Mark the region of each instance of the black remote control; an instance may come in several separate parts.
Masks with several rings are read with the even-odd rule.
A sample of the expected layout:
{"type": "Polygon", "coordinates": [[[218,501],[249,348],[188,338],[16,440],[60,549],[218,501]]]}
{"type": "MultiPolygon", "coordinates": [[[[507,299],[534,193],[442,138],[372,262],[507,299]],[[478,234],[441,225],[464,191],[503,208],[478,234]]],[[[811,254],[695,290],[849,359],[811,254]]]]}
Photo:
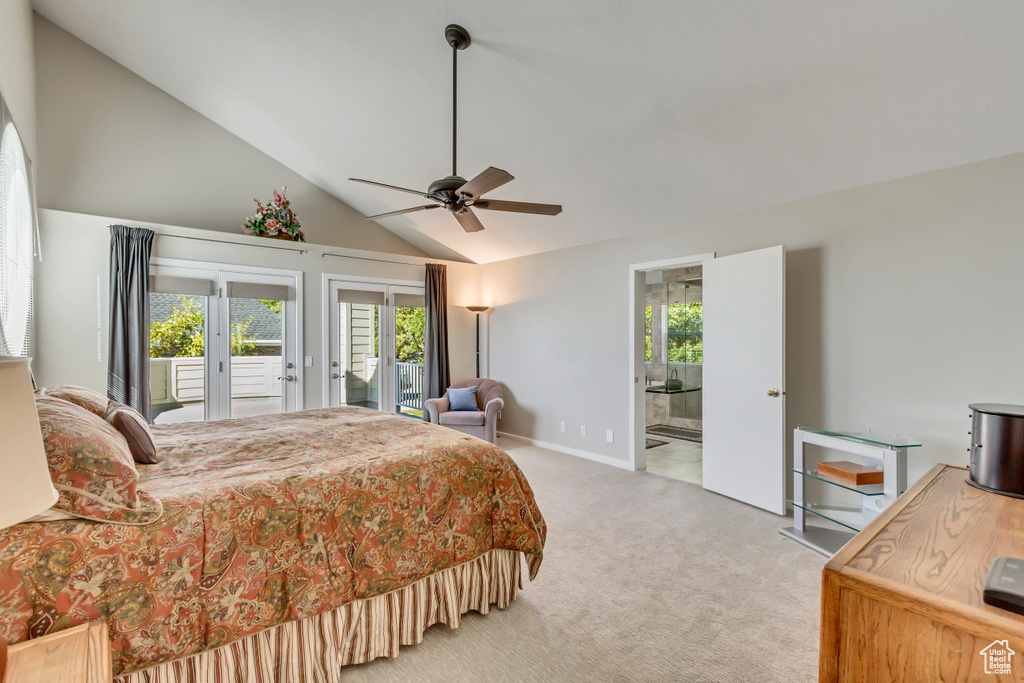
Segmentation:
{"type": "Polygon", "coordinates": [[[983,590],[983,599],[985,603],[1020,614],[1024,614],[1024,559],[1003,557],[997,557],[990,568],[983,590]]]}

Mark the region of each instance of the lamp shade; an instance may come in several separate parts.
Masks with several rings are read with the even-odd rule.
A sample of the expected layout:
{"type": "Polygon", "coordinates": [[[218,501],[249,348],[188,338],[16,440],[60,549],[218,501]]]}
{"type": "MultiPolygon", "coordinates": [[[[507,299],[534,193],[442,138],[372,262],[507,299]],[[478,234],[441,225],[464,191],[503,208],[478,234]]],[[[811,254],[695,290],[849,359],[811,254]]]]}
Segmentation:
{"type": "Polygon", "coordinates": [[[468,309],[473,312],[480,313],[489,310],[489,306],[467,306],[468,309]]]}
{"type": "Polygon", "coordinates": [[[58,494],[52,484],[41,434],[29,370],[29,358],[0,356],[0,528],[5,528],[26,520],[50,508],[58,500],[58,494]]]}

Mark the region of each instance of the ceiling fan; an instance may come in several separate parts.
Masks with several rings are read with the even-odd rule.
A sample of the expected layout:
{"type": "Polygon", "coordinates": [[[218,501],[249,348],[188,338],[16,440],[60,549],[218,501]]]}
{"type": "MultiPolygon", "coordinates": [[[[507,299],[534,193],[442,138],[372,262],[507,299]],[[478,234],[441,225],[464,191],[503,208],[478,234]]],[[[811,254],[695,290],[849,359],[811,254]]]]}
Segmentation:
{"type": "Polygon", "coordinates": [[[466,232],[477,232],[485,229],[473,209],[493,210],[546,215],[557,215],[563,208],[559,205],[488,199],[482,195],[513,180],[514,176],[501,169],[490,167],[468,181],[457,174],[457,53],[470,45],[470,37],[467,31],[459,25],[451,24],[445,28],[445,39],[452,48],[453,66],[452,174],[431,183],[426,192],[355,178],[349,180],[414,194],[436,202],[432,204],[369,216],[371,220],[444,207],[455,217],[466,232]]]}

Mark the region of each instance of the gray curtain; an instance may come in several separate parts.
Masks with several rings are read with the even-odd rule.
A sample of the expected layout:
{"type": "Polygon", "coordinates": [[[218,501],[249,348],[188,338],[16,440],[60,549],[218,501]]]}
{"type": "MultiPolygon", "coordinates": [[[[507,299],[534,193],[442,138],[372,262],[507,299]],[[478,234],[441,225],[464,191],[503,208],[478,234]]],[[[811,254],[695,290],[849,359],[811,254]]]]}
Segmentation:
{"type": "MultiPolygon", "coordinates": [[[[424,399],[441,398],[451,383],[449,361],[447,313],[447,289],[446,266],[442,264],[426,264],[425,287],[425,336],[424,399]]],[[[428,419],[426,411],[424,411],[424,420],[428,419]]]]}
{"type": "Polygon", "coordinates": [[[114,225],[110,227],[110,271],[109,282],[110,298],[109,343],[107,385],[108,397],[132,407],[150,421],[149,322],[149,262],[154,232],[146,229],[114,225]]]}

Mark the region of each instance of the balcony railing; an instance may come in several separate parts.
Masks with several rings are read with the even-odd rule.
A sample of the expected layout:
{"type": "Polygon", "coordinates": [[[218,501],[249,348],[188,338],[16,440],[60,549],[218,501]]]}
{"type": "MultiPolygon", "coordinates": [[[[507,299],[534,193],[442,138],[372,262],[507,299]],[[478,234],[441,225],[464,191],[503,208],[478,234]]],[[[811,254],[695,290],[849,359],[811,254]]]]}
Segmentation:
{"type": "Polygon", "coordinates": [[[399,406],[410,409],[423,410],[424,367],[422,363],[396,362],[396,402],[399,406]]]}

